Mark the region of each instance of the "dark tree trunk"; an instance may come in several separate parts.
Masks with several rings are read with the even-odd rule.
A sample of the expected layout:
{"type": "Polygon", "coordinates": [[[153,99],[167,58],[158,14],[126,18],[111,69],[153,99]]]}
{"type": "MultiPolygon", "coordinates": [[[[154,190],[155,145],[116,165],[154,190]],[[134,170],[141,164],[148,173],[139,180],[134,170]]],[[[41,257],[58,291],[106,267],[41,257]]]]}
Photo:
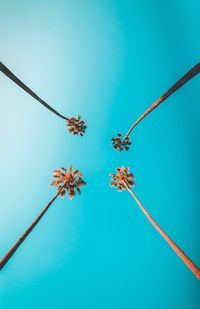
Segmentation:
{"type": "Polygon", "coordinates": [[[4,267],[11,258],[15,252],[27,237],[34,228],[38,223],[44,215],[48,209],[55,200],[59,195],[61,190],[63,187],[57,192],[57,193],[49,202],[42,211],[39,215],[28,228],[21,236],[11,248],[7,253],[0,261],[0,271],[4,267]]]}
{"type": "Polygon", "coordinates": [[[30,95],[36,100],[52,112],[61,118],[66,120],[70,121],[70,120],[58,112],[54,109],[48,104],[44,101],[28,87],[17,77],[1,62],[0,63],[0,71],[3,73],[20,87],[30,95]]]}
{"type": "Polygon", "coordinates": [[[141,210],[153,226],[165,240],[169,245],[182,260],[189,269],[193,272],[196,277],[200,280],[200,270],[186,254],[178,247],[175,243],[164,231],[156,222],[147,211],[137,197],[133,191],[129,189],[129,187],[125,184],[127,190],[132,196],[135,200],[141,210]]]}
{"type": "Polygon", "coordinates": [[[177,82],[166,92],[156,101],[140,116],[130,128],[123,140],[124,140],[129,136],[131,132],[142,119],[143,119],[151,112],[157,107],[164,101],[172,94],[178,90],[180,88],[186,83],[198,74],[200,73],[200,63],[199,63],[196,65],[189,71],[177,82]]]}

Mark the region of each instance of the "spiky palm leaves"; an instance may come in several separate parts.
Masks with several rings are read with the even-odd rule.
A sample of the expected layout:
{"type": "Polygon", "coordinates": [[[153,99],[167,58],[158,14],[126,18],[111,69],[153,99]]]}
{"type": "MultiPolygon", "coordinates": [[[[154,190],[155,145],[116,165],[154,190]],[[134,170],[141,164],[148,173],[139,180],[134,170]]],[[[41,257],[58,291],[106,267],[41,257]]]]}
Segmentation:
{"type": "Polygon", "coordinates": [[[112,142],[113,148],[117,149],[121,152],[125,150],[128,151],[131,145],[131,142],[129,137],[126,137],[123,141],[121,137],[122,135],[123,134],[119,133],[118,132],[117,137],[112,138],[112,142]]]}
{"type": "MultiPolygon", "coordinates": [[[[171,95],[184,85],[186,83],[198,74],[200,73],[200,63],[198,63],[179,80],[169,89],[142,114],[133,124],[128,131],[124,138],[121,138],[121,135],[116,138],[112,138],[112,143],[114,148],[119,150],[120,152],[126,150],[130,150],[128,149],[126,144],[128,140],[130,143],[129,136],[132,131],[136,126],[142,120],[157,107],[171,95]]],[[[130,145],[129,143],[128,146],[130,145]]]]}
{"type": "Polygon", "coordinates": [[[73,117],[69,119],[66,120],[66,123],[69,128],[68,130],[71,134],[76,135],[78,135],[83,136],[87,127],[85,122],[82,120],[81,119],[80,115],[78,115],[78,118],[73,117]]]}
{"type": "Polygon", "coordinates": [[[64,167],[58,169],[53,172],[53,177],[57,179],[50,184],[53,186],[57,186],[57,191],[60,191],[60,195],[64,197],[67,191],[70,199],[72,199],[75,197],[76,193],[80,194],[81,192],[80,188],[86,185],[85,181],[82,178],[83,174],[78,170],[73,170],[71,166],[70,166],[67,171],[64,167]]]}
{"type": "Polygon", "coordinates": [[[0,261],[0,270],[5,266],[19,247],[42,218],[46,212],[53,203],[57,198],[60,194],[60,196],[64,196],[66,193],[66,191],[68,191],[68,195],[71,200],[76,194],[76,192],[80,193],[80,188],[87,183],[85,183],[82,178],[83,174],[79,171],[77,170],[73,170],[71,165],[67,171],[64,167],[54,171],[53,176],[53,177],[58,178],[51,184],[54,185],[58,185],[56,194],[47,204],[39,215],[22,235],[0,261]]]}
{"type": "Polygon", "coordinates": [[[68,118],[61,114],[53,108],[43,100],[27,86],[16,76],[1,62],[0,63],[0,71],[3,73],[20,87],[30,95],[41,104],[47,108],[49,110],[55,114],[59,117],[67,121],[66,122],[66,123],[69,128],[68,131],[74,135],[78,135],[83,136],[85,132],[86,128],[86,124],[85,123],[81,118],[79,115],[78,118],[72,117],[73,118],[68,118]]]}
{"type": "Polygon", "coordinates": [[[134,174],[130,173],[129,168],[127,167],[122,167],[120,168],[116,168],[117,173],[115,174],[110,174],[111,178],[111,180],[110,185],[113,187],[118,188],[116,189],[120,192],[124,190],[126,190],[126,186],[128,186],[129,189],[135,185],[135,178],[134,174]]]}
{"type": "Polygon", "coordinates": [[[135,177],[130,171],[128,167],[122,167],[116,169],[117,174],[111,174],[111,180],[110,184],[111,186],[116,188],[118,191],[127,190],[131,195],[134,199],[143,213],[153,226],[156,229],[169,245],[182,260],[185,264],[194,274],[199,280],[200,278],[200,270],[193,262],[176,244],[165,232],[156,222],[144,207],[135,194],[131,189],[135,184],[135,177]]]}

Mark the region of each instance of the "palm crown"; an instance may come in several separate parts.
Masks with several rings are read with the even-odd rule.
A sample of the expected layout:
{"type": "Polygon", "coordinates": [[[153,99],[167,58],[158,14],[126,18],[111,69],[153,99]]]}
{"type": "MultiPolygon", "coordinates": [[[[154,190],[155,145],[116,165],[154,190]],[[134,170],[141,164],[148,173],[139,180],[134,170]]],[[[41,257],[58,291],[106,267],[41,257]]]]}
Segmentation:
{"type": "Polygon", "coordinates": [[[83,120],[82,121],[80,116],[79,114],[77,118],[73,117],[66,120],[66,123],[69,128],[68,129],[69,132],[74,135],[78,135],[83,136],[87,127],[85,122],[83,120]]]}
{"type": "Polygon", "coordinates": [[[53,177],[57,179],[50,184],[53,186],[57,186],[57,191],[61,190],[60,191],[60,196],[64,197],[67,191],[70,199],[72,199],[75,197],[76,193],[80,194],[81,192],[80,188],[85,185],[86,185],[86,183],[82,178],[83,174],[78,170],[73,170],[71,164],[67,170],[63,167],[53,171],[53,177]]]}
{"type": "Polygon", "coordinates": [[[117,149],[121,152],[125,150],[128,151],[130,147],[131,143],[130,139],[129,137],[125,137],[123,140],[121,137],[121,133],[119,133],[118,132],[117,137],[114,137],[111,139],[113,148],[116,149],[117,149]]]}
{"type": "Polygon", "coordinates": [[[126,187],[126,185],[129,189],[135,185],[135,178],[134,174],[130,173],[130,171],[128,167],[123,167],[123,166],[120,168],[116,168],[117,173],[115,174],[109,174],[111,175],[111,179],[110,186],[113,187],[117,188],[118,191],[122,191],[127,189],[126,187]]]}

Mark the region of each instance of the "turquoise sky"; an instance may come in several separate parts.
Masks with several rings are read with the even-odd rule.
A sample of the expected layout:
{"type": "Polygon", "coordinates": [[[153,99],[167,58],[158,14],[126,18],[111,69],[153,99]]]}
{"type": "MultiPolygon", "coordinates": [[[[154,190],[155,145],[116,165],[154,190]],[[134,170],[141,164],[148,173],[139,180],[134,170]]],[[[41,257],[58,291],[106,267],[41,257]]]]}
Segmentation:
{"type": "Polygon", "coordinates": [[[170,98],[139,125],[132,135],[133,148],[127,153],[118,153],[111,148],[110,140],[118,131],[125,133],[134,120],[179,78],[200,60],[200,5],[198,0],[131,0],[65,0],[50,1],[0,0],[0,60],[47,102],[68,117],[80,115],[87,121],[88,129],[84,138],[69,135],[66,129],[65,122],[51,113],[4,76],[0,74],[0,232],[0,257],[5,253],[38,214],[55,193],[55,189],[50,186],[52,170],[70,163],[83,172],[87,185],[75,200],[58,199],[0,274],[0,309],[44,309],[81,309],[196,309],[200,308],[200,287],[198,281],[149,223],[127,192],[119,193],[110,187],[108,174],[123,165],[129,166],[136,176],[135,193],[158,222],[196,264],[200,266],[200,210],[199,178],[200,136],[200,96],[199,92],[200,76],[196,77],[170,98]]]}

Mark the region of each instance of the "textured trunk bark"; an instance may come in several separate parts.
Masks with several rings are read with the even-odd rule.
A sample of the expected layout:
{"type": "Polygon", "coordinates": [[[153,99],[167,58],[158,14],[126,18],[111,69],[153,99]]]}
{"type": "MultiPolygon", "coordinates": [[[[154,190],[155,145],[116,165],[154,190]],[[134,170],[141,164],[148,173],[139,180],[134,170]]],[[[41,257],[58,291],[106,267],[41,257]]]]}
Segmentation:
{"type": "Polygon", "coordinates": [[[172,94],[178,90],[180,88],[186,83],[198,74],[200,73],[200,63],[199,63],[196,65],[189,71],[177,82],[166,92],[156,101],[140,116],[130,128],[123,140],[125,140],[130,134],[137,124],[143,119],[152,111],[164,101],[172,94]]]}
{"type": "Polygon", "coordinates": [[[17,241],[11,248],[7,253],[0,261],[0,272],[2,269],[7,263],[8,262],[19,247],[27,237],[33,229],[38,223],[44,215],[48,209],[58,196],[63,188],[63,186],[57,193],[49,202],[42,211],[39,215],[28,228],[17,241]]]}
{"type": "Polygon", "coordinates": [[[20,87],[30,95],[36,100],[52,112],[61,118],[69,121],[71,120],[67,118],[58,112],[54,109],[48,104],[44,101],[28,87],[18,78],[1,62],[0,63],[0,71],[3,73],[20,87]]]}
{"type": "Polygon", "coordinates": [[[153,226],[160,234],[166,241],[175,252],[182,260],[186,265],[194,274],[200,281],[200,270],[185,253],[178,247],[175,243],[162,229],[151,216],[147,211],[139,200],[136,196],[132,190],[130,190],[126,184],[125,182],[125,185],[127,190],[135,200],[139,207],[150,222],[153,226]]]}

